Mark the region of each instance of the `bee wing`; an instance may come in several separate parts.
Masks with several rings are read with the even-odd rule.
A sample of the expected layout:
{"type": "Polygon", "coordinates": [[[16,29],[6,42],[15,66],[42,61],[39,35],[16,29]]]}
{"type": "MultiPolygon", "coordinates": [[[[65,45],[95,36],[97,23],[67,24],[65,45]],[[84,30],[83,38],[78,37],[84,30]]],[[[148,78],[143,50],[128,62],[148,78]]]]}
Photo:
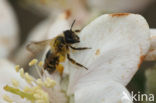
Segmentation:
{"type": "Polygon", "coordinates": [[[45,49],[46,46],[50,44],[50,42],[54,39],[47,39],[49,40],[45,40],[37,42],[32,42],[26,46],[27,50],[33,53],[37,53],[45,49]]]}

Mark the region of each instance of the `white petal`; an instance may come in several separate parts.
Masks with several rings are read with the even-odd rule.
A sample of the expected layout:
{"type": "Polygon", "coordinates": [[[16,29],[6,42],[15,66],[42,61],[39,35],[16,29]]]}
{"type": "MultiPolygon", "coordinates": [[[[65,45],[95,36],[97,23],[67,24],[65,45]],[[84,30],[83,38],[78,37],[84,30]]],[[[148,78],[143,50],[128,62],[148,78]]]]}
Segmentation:
{"type": "Polygon", "coordinates": [[[17,46],[18,40],[18,28],[16,19],[13,11],[11,7],[7,1],[8,0],[0,0],[0,57],[4,57],[8,56],[9,53],[17,46]]]}
{"type": "MultiPolygon", "coordinates": [[[[28,103],[30,102],[26,102],[26,100],[20,98],[20,97],[10,93],[7,92],[2,88],[6,85],[10,85],[12,84],[11,80],[12,82],[12,79],[14,79],[18,81],[19,81],[20,85],[20,88],[23,88],[28,85],[20,76],[14,69],[14,64],[13,64],[10,62],[6,60],[0,60],[0,67],[1,65],[0,72],[0,100],[3,101],[3,95],[5,95],[5,94],[9,96],[11,98],[16,101],[17,99],[19,103],[20,102],[28,103]]],[[[4,103],[6,102],[1,102],[4,103]]]]}
{"type": "Polygon", "coordinates": [[[75,103],[132,103],[130,95],[126,88],[120,84],[116,82],[108,81],[104,83],[95,83],[90,85],[86,85],[86,86],[80,89],[76,90],[75,95],[75,103]]]}
{"type": "Polygon", "coordinates": [[[71,57],[88,68],[90,70],[86,70],[82,68],[76,69],[74,69],[79,67],[72,64],[69,66],[71,69],[70,81],[69,88],[69,93],[74,91],[76,88],[80,88],[84,85],[88,84],[94,81],[104,81],[113,80],[125,85],[129,82],[138,69],[140,64],[142,61],[144,56],[147,52],[149,49],[150,44],[149,37],[150,39],[150,34],[149,27],[146,21],[142,16],[134,14],[107,14],[109,15],[104,15],[96,19],[83,29],[81,33],[79,35],[81,39],[81,42],[77,45],[75,46],[80,47],[91,47],[91,49],[82,51],[76,51],[72,53],[71,57]]]}
{"type": "Polygon", "coordinates": [[[151,42],[151,46],[150,49],[145,58],[145,60],[150,61],[156,60],[156,29],[150,29],[151,35],[151,39],[150,37],[151,42]]]}

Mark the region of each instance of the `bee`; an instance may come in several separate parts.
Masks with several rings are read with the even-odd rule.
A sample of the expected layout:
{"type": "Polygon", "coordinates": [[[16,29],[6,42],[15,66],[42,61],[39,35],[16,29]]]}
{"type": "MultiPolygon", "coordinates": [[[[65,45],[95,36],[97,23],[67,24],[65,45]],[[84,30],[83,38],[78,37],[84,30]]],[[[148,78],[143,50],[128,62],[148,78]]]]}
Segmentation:
{"type": "Polygon", "coordinates": [[[73,47],[72,44],[79,43],[80,41],[80,39],[78,35],[76,34],[80,32],[80,30],[75,30],[73,31],[72,29],[75,22],[75,19],[72,24],[70,29],[68,30],[66,30],[61,34],[52,39],[45,40],[43,41],[36,42],[32,42],[26,46],[29,51],[33,51],[33,49],[36,49],[37,51],[37,47],[39,50],[39,48],[44,47],[47,45],[51,46],[50,47],[50,49],[46,54],[43,67],[44,69],[45,70],[46,70],[51,74],[57,70],[60,74],[61,76],[64,70],[64,68],[62,64],[60,64],[66,60],[66,57],[71,63],[76,65],[87,70],[88,70],[88,68],[79,63],[73,59],[72,59],[70,55],[70,51],[69,47],[70,48],[74,50],[82,50],[91,49],[87,47],[73,47]]]}

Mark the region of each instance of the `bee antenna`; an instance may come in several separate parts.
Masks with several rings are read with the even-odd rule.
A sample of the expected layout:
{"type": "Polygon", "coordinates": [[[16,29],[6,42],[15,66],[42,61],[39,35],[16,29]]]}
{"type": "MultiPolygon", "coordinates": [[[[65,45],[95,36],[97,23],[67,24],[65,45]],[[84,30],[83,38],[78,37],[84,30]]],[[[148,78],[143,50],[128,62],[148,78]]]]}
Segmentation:
{"type": "Polygon", "coordinates": [[[74,20],[71,26],[70,30],[72,30],[73,27],[76,21],[77,20],[74,20]]]}

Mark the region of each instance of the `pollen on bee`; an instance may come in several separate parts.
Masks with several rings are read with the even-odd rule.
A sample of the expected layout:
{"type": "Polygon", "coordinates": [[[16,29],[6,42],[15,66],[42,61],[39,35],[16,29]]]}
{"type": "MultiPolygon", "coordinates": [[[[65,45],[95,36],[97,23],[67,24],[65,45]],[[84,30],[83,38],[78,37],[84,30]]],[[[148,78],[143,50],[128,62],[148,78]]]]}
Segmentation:
{"type": "Polygon", "coordinates": [[[65,61],[65,57],[64,56],[60,56],[59,61],[61,62],[65,61]]]}
{"type": "Polygon", "coordinates": [[[29,62],[29,66],[31,66],[35,65],[38,61],[37,59],[34,59],[29,62]]]}

